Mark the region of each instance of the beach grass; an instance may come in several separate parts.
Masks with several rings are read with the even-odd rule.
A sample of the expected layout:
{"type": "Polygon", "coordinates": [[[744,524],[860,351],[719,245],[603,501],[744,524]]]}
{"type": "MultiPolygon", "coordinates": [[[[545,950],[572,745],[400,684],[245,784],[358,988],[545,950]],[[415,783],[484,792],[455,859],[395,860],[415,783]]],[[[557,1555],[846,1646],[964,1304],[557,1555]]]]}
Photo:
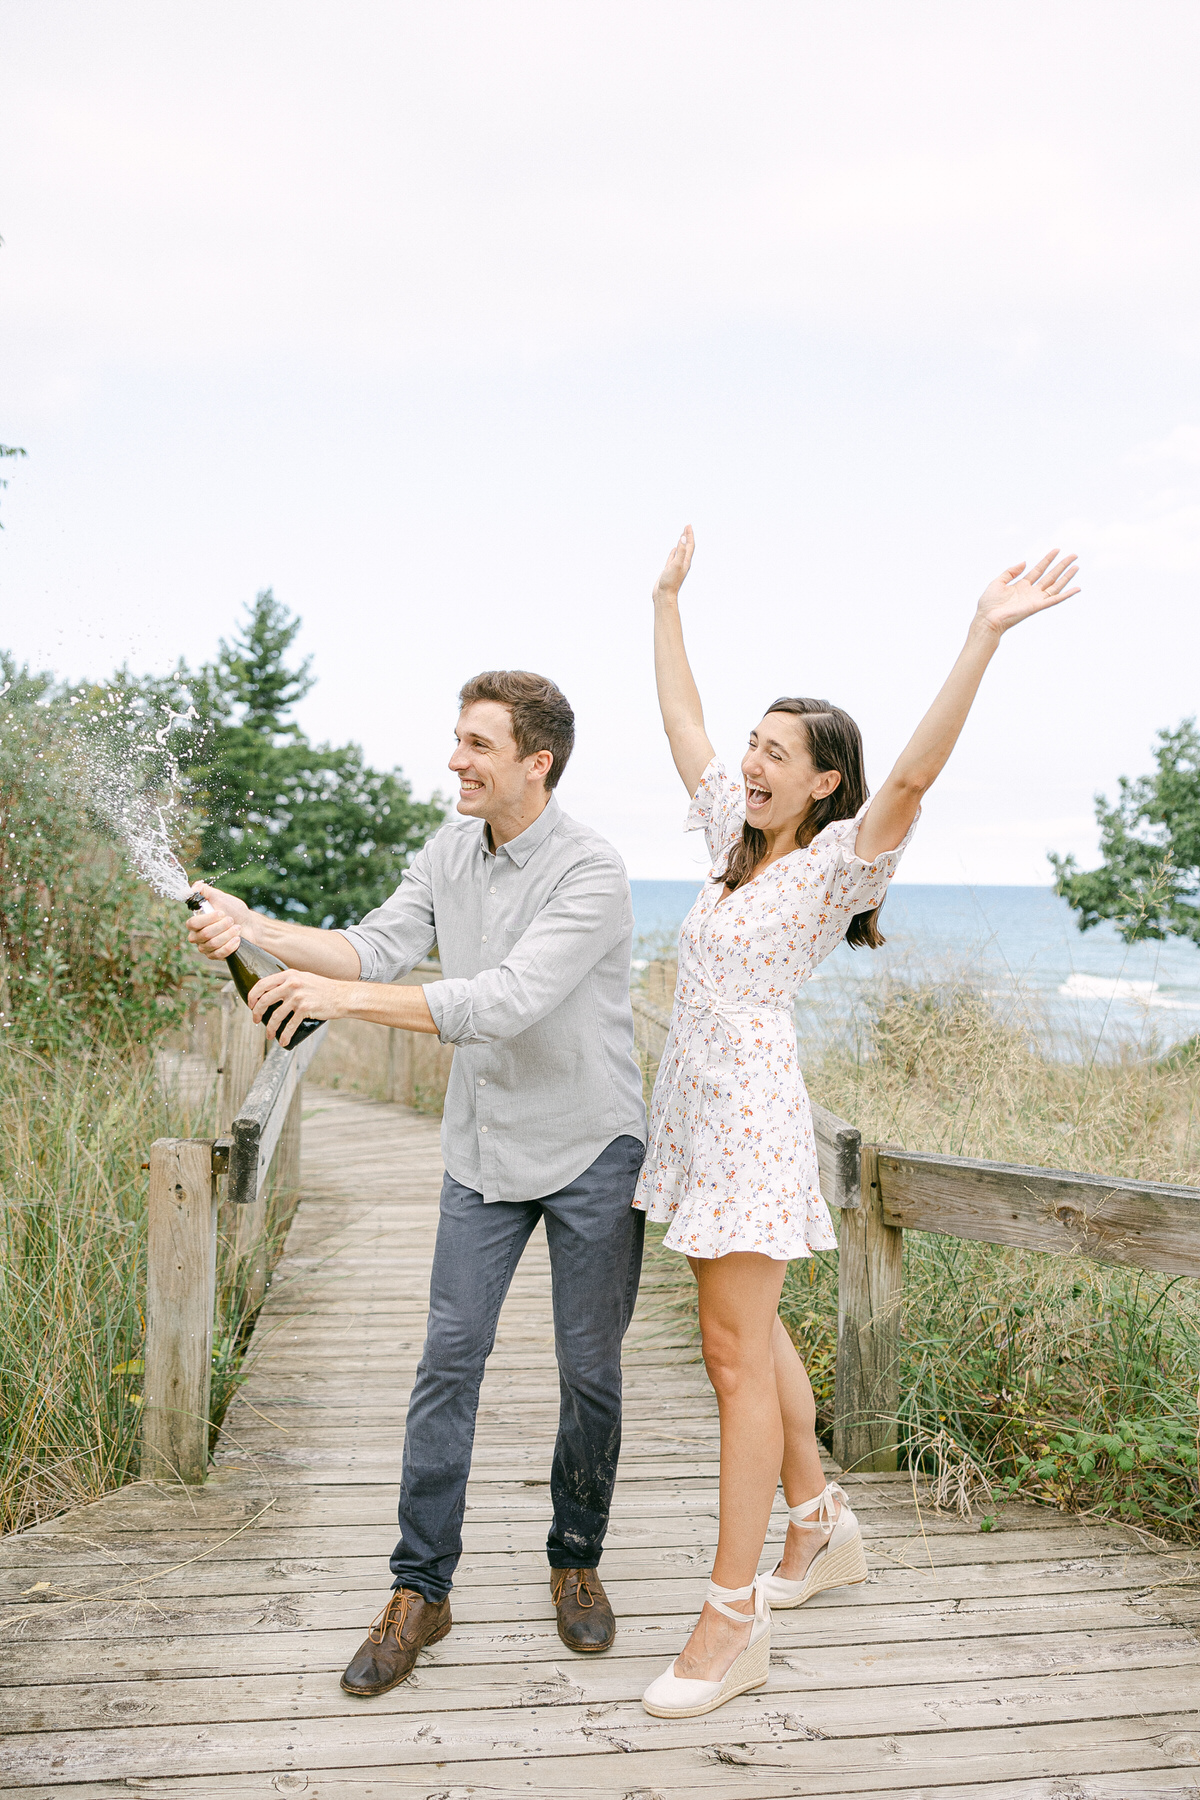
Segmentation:
{"type": "MultiPolygon", "coordinates": [[[[1200,1542],[1200,1391],[1200,1282],[1104,1266],[1081,1256],[1053,1256],[906,1231],[898,1429],[902,1463],[927,1475],[938,1500],[988,1525],[993,1502],[1018,1494],[1193,1543],[1200,1542]]],[[[857,1030],[836,1032],[807,1059],[806,1078],[812,1097],[860,1128],[865,1139],[918,1150],[1200,1186],[1200,1062],[1190,1053],[1065,1061],[1044,1055],[1028,1019],[1003,1019],[968,981],[884,987],[857,1030]]],[[[837,1327],[837,1257],[832,1252],[789,1264],[780,1313],[806,1363],[817,1399],[819,1431],[831,1442],[837,1327]]],[[[682,1293],[691,1282],[681,1257],[675,1275],[682,1293]]]]}
{"type": "MultiPolygon", "coordinates": [[[[162,1084],[152,1054],[126,1046],[119,1051],[77,1051],[50,1059],[12,1045],[0,1062],[0,1531],[19,1529],[114,1489],[137,1475],[144,1325],[146,1219],[149,1147],[157,1136],[212,1136],[211,1100],[187,1102],[184,1088],[162,1084]]],[[[211,1418],[217,1425],[237,1383],[249,1316],[238,1265],[223,1242],[219,1252],[211,1418]]]]}

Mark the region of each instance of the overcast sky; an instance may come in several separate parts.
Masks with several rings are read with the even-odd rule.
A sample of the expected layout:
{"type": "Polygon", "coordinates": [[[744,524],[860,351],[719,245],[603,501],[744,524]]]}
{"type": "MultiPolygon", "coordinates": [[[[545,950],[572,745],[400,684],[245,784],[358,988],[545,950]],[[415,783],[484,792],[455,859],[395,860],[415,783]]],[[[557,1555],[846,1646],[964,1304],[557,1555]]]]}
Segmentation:
{"type": "Polygon", "coordinates": [[[561,798],[618,843],[634,876],[688,876],[704,867],[654,708],[648,591],[683,523],[698,535],[684,618],[713,739],[732,762],[765,704],[781,691],[827,695],[859,718],[877,786],[955,655],[980,588],[1006,562],[1059,544],[1083,557],[1084,593],[1008,636],[901,872],[910,881],[1044,882],[1048,848],[1093,855],[1092,794],[1147,766],[1154,731],[1195,711],[1200,537],[1200,194],[1197,141],[1200,10],[1180,4],[659,3],[451,4],[0,0],[0,440],[28,449],[0,503],[0,645],[70,676],[204,658],[261,586],[301,615],[320,684],[301,710],[307,729],[403,766],[421,795],[443,782],[459,683],[481,667],[532,666],[558,679],[576,707],[580,740],[561,798]]]}

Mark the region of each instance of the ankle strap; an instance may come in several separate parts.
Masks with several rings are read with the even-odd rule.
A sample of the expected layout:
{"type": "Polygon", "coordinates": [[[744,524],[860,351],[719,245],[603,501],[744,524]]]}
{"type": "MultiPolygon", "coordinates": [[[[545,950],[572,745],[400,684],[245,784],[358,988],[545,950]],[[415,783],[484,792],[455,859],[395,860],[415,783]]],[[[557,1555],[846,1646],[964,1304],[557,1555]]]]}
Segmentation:
{"type": "Polygon", "coordinates": [[[723,1587],[710,1579],[705,1602],[716,1611],[735,1622],[746,1623],[752,1617],[761,1617],[766,1608],[766,1601],[760,1585],[760,1581],[757,1576],[752,1584],[736,1589],[723,1587]],[[752,1598],[756,1601],[753,1615],[735,1611],[727,1602],[752,1598]]]}
{"type": "Polygon", "coordinates": [[[791,1524],[802,1527],[823,1529],[834,1522],[834,1500],[848,1504],[847,1498],[840,1486],[830,1481],[821,1493],[809,1500],[794,1507],[788,1507],[788,1516],[791,1524]]]}

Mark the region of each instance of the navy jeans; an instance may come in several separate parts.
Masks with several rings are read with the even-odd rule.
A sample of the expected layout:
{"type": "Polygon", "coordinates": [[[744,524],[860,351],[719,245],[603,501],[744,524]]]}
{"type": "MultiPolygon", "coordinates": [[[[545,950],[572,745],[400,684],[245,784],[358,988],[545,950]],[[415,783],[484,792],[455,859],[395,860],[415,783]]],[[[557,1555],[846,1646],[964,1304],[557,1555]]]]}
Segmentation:
{"type": "Polygon", "coordinates": [[[431,1281],[427,1335],[408,1409],[398,1514],[402,1534],[390,1561],[395,1586],[413,1588],[435,1604],[448,1594],[462,1549],[461,1533],[480,1386],[502,1306],[520,1257],[539,1219],[544,1219],[551,1265],[556,1354],[559,1368],[560,1416],[550,1481],[553,1518],[547,1548],[551,1568],[595,1567],[602,1554],[621,1440],[621,1343],[633,1313],[641,1267],[645,1215],[630,1207],[645,1150],[636,1138],[619,1136],[568,1187],[536,1201],[484,1203],[482,1196],[445,1174],[431,1281]]]}

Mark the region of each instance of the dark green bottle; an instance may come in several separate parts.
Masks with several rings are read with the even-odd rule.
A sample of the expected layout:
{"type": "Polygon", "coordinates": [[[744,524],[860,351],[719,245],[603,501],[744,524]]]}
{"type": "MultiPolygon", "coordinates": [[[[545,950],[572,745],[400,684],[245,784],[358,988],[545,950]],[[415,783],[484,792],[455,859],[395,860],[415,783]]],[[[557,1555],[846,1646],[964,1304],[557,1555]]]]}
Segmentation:
{"type": "MultiPolygon", "coordinates": [[[[235,952],[225,959],[236,989],[244,1001],[248,1001],[249,994],[258,981],[288,967],[272,953],[248,940],[241,940],[235,952]]],[[[306,1017],[301,1022],[286,1048],[292,1049],[318,1029],[323,1021],[306,1017]]],[[[267,1009],[262,1020],[269,1032],[276,1037],[294,1015],[290,1012],[272,1029],[270,1022],[273,1014],[279,1010],[279,1002],[267,1009]]],[[[191,894],[185,904],[195,913],[212,909],[201,895],[191,894]]]]}

